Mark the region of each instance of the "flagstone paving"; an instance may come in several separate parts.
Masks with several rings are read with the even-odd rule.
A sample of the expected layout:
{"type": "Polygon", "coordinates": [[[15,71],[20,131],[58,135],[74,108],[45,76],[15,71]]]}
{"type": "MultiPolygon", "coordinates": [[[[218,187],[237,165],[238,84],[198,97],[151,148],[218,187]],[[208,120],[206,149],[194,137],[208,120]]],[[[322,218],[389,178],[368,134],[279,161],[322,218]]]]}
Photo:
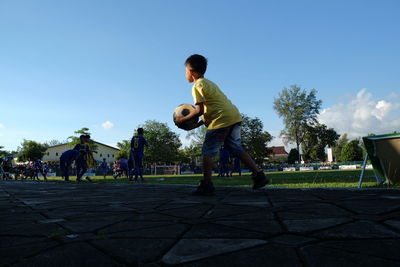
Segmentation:
{"type": "Polygon", "coordinates": [[[190,196],[194,186],[143,184],[88,184],[18,181],[0,181],[0,266],[212,266],[400,266],[400,189],[285,189],[269,188],[258,191],[237,187],[218,187],[215,196],[209,197],[190,196]]]}

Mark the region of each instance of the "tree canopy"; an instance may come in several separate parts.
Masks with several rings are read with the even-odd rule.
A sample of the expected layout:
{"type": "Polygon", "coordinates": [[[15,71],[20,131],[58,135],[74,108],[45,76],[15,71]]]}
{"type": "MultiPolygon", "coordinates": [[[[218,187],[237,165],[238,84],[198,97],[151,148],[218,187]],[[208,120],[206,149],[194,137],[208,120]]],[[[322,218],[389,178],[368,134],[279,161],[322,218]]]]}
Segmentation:
{"type": "Polygon", "coordinates": [[[346,144],[344,146],[341,152],[339,159],[340,162],[351,161],[361,161],[363,156],[363,152],[361,146],[360,148],[360,143],[358,139],[354,140],[353,140],[346,144]]]}
{"type": "Polygon", "coordinates": [[[293,148],[292,148],[289,153],[288,156],[288,163],[291,164],[295,164],[299,157],[299,153],[297,149],[293,148]]]}
{"type": "Polygon", "coordinates": [[[171,163],[177,161],[179,157],[178,149],[182,146],[178,135],[170,129],[166,123],[162,123],[154,120],[148,120],[141,126],[144,130],[144,136],[149,144],[147,148],[145,148],[145,156],[147,161],[153,163],[171,163]]]}
{"type": "MultiPolygon", "coordinates": [[[[75,145],[80,143],[80,139],[79,136],[82,135],[90,135],[89,128],[85,127],[75,131],[74,134],[77,136],[69,136],[68,138],[70,147],[74,147],[75,145]]],[[[90,150],[95,151],[97,148],[97,144],[96,146],[95,142],[91,139],[90,138],[89,145],[90,150]]]]}
{"type": "Polygon", "coordinates": [[[268,143],[274,138],[267,132],[263,130],[263,123],[258,117],[252,118],[242,113],[243,120],[241,126],[241,140],[242,144],[246,151],[254,160],[257,164],[261,165],[263,162],[267,152],[266,148],[268,143]]]}
{"type": "MultiPolygon", "coordinates": [[[[274,108],[277,113],[283,120],[285,129],[281,131],[281,136],[286,143],[295,143],[299,152],[300,150],[300,144],[304,142],[304,137],[307,131],[308,127],[318,123],[317,118],[322,102],[321,100],[317,100],[316,95],[317,91],[315,89],[311,89],[309,93],[305,90],[296,85],[291,85],[290,88],[285,88],[280,92],[279,97],[274,99],[274,108]]],[[[301,160],[299,154],[299,163],[301,160]]]]}
{"type": "Polygon", "coordinates": [[[118,160],[122,158],[128,159],[130,154],[130,148],[131,150],[130,144],[130,140],[122,140],[122,141],[117,143],[117,147],[121,150],[117,153],[116,158],[118,160]]]}
{"type": "Polygon", "coordinates": [[[348,133],[343,133],[345,134],[342,134],[336,144],[333,148],[333,153],[335,160],[335,161],[339,161],[341,153],[341,152],[343,148],[349,141],[347,134],[348,133]]]}
{"type": "Polygon", "coordinates": [[[18,148],[18,154],[17,156],[19,161],[21,162],[29,160],[35,160],[42,159],[48,147],[46,144],[42,144],[35,141],[29,140],[25,140],[25,138],[21,144],[21,147],[18,148]]]}
{"type": "Polygon", "coordinates": [[[303,159],[308,162],[315,161],[324,161],[326,157],[325,150],[325,146],[333,147],[336,143],[339,137],[339,136],[333,128],[327,128],[327,126],[323,124],[318,124],[314,126],[306,126],[307,129],[305,133],[303,142],[302,146],[303,154],[303,159]]]}

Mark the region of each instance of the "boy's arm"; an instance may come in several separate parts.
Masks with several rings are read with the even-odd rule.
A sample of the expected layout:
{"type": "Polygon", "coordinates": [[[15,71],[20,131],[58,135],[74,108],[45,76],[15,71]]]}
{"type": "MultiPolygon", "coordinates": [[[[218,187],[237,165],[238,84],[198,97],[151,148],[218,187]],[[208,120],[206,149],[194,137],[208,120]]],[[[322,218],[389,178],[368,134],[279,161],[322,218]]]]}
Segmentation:
{"type": "MultiPolygon", "coordinates": [[[[195,109],[190,112],[187,116],[181,118],[177,118],[175,122],[176,124],[180,124],[195,117],[198,117],[204,114],[204,103],[200,102],[202,103],[196,103],[195,105],[195,109]]],[[[201,125],[195,126],[198,127],[203,124],[199,124],[201,125]]]]}

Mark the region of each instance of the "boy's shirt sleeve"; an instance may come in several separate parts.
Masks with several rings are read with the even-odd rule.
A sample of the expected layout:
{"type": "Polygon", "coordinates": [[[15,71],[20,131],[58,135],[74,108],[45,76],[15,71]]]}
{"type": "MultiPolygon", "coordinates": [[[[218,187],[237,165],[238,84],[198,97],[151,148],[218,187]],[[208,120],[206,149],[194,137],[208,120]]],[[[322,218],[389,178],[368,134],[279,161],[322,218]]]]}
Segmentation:
{"type": "Polygon", "coordinates": [[[195,104],[201,103],[205,102],[204,93],[204,84],[201,82],[197,82],[199,83],[195,83],[192,89],[192,94],[194,101],[195,104]]]}

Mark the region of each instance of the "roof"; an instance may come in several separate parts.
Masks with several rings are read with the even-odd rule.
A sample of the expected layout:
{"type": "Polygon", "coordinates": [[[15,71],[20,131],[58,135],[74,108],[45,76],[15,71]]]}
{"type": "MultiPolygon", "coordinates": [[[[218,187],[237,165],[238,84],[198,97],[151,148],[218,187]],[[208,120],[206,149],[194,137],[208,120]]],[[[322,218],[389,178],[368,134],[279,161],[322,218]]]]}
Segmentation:
{"type": "Polygon", "coordinates": [[[284,146],[274,146],[270,147],[267,147],[268,154],[281,155],[288,155],[288,154],[285,150],[284,146]]]}
{"type": "MultiPolygon", "coordinates": [[[[120,149],[104,144],[93,140],[94,143],[97,144],[107,147],[111,148],[112,149],[117,150],[119,151],[120,149]]],[[[47,147],[50,148],[61,146],[67,145],[70,143],[65,143],[61,144],[52,146],[47,147]]]]}

